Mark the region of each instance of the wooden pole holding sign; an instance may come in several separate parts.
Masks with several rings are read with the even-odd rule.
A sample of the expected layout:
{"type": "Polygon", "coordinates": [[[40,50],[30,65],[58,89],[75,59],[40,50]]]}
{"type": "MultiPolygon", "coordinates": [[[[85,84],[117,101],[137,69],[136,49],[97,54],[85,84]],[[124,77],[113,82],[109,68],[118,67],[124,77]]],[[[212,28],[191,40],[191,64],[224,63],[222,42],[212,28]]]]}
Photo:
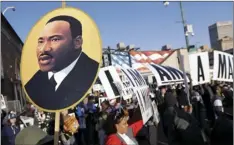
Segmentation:
{"type": "Polygon", "coordinates": [[[66,3],[65,0],[62,0],[62,8],[65,8],[66,7],[66,3]]]}
{"type": "Polygon", "coordinates": [[[56,112],[55,115],[55,128],[54,132],[55,130],[54,137],[54,145],[58,145],[59,143],[59,134],[60,120],[60,112],[56,112]]]}

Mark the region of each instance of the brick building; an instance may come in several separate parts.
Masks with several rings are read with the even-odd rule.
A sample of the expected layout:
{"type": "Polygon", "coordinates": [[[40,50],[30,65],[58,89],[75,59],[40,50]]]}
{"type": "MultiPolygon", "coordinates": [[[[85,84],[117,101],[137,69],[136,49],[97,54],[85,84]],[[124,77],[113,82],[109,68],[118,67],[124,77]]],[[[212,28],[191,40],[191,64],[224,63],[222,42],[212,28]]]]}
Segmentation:
{"type": "Polygon", "coordinates": [[[1,12],[1,64],[1,93],[5,97],[8,102],[9,107],[10,106],[9,102],[13,102],[13,100],[20,100],[17,102],[20,102],[21,106],[25,106],[25,95],[23,91],[20,76],[20,60],[23,43],[8,21],[7,20],[1,12]]]}

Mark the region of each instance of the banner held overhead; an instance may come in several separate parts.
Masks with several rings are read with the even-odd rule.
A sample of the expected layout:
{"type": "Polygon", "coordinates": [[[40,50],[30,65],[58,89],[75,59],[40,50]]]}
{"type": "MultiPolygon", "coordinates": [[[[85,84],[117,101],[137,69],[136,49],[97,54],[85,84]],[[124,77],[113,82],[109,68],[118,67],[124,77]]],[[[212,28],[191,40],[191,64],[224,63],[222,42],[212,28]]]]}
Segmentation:
{"type": "MultiPolygon", "coordinates": [[[[155,77],[157,82],[157,86],[162,86],[174,84],[178,84],[183,83],[183,73],[182,71],[175,68],[174,68],[167,66],[163,66],[155,64],[148,64],[144,65],[151,71],[152,71],[152,72],[155,77]]],[[[187,80],[188,82],[189,80],[186,76],[187,80]]]]}
{"type": "Polygon", "coordinates": [[[200,84],[209,83],[210,81],[210,76],[209,61],[208,52],[200,52],[202,53],[189,54],[190,73],[192,80],[192,82],[193,86],[200,85],[200,84]]]}
{"type": "Polygon", "coordinates": [[[213,75],[213,80],[220,81],[229,82],[233,82],[233,55],[223,52],[218,51],[214,51],[214,58],[213,75]]]}

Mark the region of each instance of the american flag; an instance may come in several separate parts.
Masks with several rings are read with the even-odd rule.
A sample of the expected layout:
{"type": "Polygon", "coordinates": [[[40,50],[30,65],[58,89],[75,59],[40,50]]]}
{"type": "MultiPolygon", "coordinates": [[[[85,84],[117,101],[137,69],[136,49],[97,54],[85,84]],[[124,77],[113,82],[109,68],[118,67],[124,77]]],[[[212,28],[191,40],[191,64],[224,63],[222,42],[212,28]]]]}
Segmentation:
{"type": "MultiPolygon", "coordinates": [[[[140,69],[144,67],[142,64],[161,64],[166,58],[172,54],[175,50],[169,50],[167,51],[131,51],[130,54],[132,65],[133,69],[134,68],[140,69]]],[[[130,67],[129,60],[129,58],[126,52],[121,52],[117,54],[111,54],[111,62],[113,66],[130,67]]]]}

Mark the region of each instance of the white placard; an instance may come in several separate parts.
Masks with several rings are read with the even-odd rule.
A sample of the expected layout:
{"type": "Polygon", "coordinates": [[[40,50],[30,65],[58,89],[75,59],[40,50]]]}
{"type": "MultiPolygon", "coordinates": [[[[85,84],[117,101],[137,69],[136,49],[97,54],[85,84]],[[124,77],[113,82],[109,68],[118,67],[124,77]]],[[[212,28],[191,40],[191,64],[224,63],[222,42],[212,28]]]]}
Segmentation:
{"type": "Polygon", "coordinates": [[[7,108],[5,99],[3,95],[1,93],[1,109],[6,109],[7,108]]]}
{"type": "Polygon", "coordinates": [[[109,100],[112,99],[114,99],[120,97],[121,94],[120,93],[116,85],[115,86],[115,82],[121,82],[119,75],[117,72],[115,67],[113,66],[108,66],[110,67],[105,67],[100,69],[99,74],[99,78],[104,89],[106,93],[109,100]]]}
{"type": "Polygon", "coordinates": [[[114,82],[118,89],[120,93],[124,100],[128,100],[128,99],[132,98],[132,97],[134,93],[133,87],[130,85],[129,80],[127,80],[129,81],[125,80],[121,82],[114,82]]]}
{"type": "Polygon", "coordinates": [[[149,88],[146,82],[142,76],[137,70],[133,69],[128,69],[122,68],[121,70],[129,80],[130,81],[130,85],[133,89],[134,90],[134,94],[132,95],[136,96],[139,104],[143,120],[144,125],[145,124],[153,114],[152,110],[151,101],[149,94],[149,88]]]}
{"type": "Polygon", "coordinates": [[[95,84],[93,85],[93,89],[94,93],[96,91],[101,91],[102,90],[102,86],[99,84],[95,84]]]}
{"type": "Polygon", "coordinates": [[[117,68],[113,66],[108,66],[110,67],[101,68],[99,75],[99,78],[108,97],[109,100],[114,99],[122,96],[124,100],[131,99],[134,92],[131,84],[128,78],[123,73],[119,73],[117,72],[117,68]]]}
{"type": "Polygon", "coordinates": [[[192,81],[193,86],[199,85],[201,84],[208,83],[210,82],[210,78],[209,59],[208,52],[203,52],[199,53],[189,54],[190,73],[192,81]]]}
{"type": "Polygon", "coordinates": [[[99,106],[101,109],[101,103],[106,100],[108,100],[107,97],[99,97],[99,106]]]}
{"type": "Polygon", "coordinates": [[[218,51],[214,51],[213,54],[214,52],[214,58],[213,56],[214,60],[213,73],[213,80],[227,82],[233,82],[233,55],[230,55],[230,54],[218,51]]]}
{"type": "MultiPolygon", "coordinates": [[[[163,66],[155,64],[146,64],[145,66],[152,72],[155,77],[157,82],[157,86],[162,86],[174,84],[179,84],[184,82],[183,72],[182,71],[175,68],[174,68],[167,66],[163,66]]],[[[186,76],[188,83],[189,81],[189,80],[187,76],[186,76]]]]}
{"type": "Polygon", "coordinates": [[[159,123],[160,119],[160,115],[158,111],[157,105],[156,105],[155,101],[152,101],[152,108],[154,113],[153,116],[154,120],[156,123],[157,125],[159,123]]]}

